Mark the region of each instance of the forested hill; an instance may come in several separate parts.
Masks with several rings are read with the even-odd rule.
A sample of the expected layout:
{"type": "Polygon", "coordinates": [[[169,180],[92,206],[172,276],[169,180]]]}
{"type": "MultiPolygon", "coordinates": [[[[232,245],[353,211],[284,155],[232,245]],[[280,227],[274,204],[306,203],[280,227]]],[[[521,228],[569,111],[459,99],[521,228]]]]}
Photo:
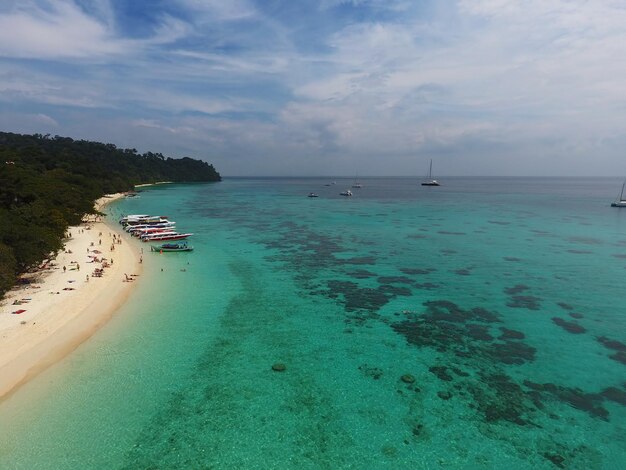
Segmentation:
{"type": "Polygon", "coordinates": [[[175,159],[151,152],[140,154],[134,149],[119,149],[114,145],[55,136],[27,135],[0,132],[0,297],[15,281],[16,275],[34,265],[62,247],[62,240],[67,226],[79,223],[84,215],[93,211],[94,200],[105,194],[131,190],[135,184],[163,181],[184,182],[199,182],[220,181],[221,177],[214,167],[206,162],[189,158],[175,159]]]}

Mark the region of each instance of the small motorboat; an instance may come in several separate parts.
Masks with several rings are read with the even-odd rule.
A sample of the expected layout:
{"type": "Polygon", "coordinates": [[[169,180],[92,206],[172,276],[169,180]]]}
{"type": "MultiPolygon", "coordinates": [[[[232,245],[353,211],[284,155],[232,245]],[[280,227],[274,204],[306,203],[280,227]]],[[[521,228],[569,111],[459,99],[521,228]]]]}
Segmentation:
{"type": "Polygon", "coordinates": [[[342,196],[351,196],[354,194],[349,190],[347,190],[342,192],[339,194],[342,196]]]}
{"type": "Polygon", "coordinates": [[[156,252],[170,252],[189,251],[193,251],[193,246],[188,245],[185,241],[184,243],[167,243],[155,246],[151,246],[151,251],[156,252]]]}
{"type": "Polygon", "coordinates": [[[312,198],[316,198],[320,196],[319,195],[313,192],[312,192],[308,194],[308,197],[312,198]]]}

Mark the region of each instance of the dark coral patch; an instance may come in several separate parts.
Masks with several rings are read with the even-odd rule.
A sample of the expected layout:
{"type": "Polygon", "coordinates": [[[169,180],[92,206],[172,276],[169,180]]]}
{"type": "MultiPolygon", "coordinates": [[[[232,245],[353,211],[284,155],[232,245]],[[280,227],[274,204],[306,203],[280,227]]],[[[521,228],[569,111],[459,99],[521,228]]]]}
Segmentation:
{"type": "Polygon", "coordinates": [[[366,364],[361,365],[357,368],[367,376],[373,378],[374,380],[378,380],[382,377],[383,373],[382,369],[381,369],[377,367],[373,367],[366,364]]]}
{"type": "Polygon", "coordinates": [[[409,275],[427,275],[437,270],[434,268],[400,268],[399,270],[403,273],[409,275]]]}
{"type": "Polygon", "coordinates": [[[415,378],[413,375],[409,374],[405,374],[401,376],[402,383],[403,382],[409,384],[411,384],[415,382],[415,378]]]}
{"type": "Polygon", "coordinates": [[[520,365],[526,362],[532,362],[535,358],[536,349],[524,343],[517,341],[507,341],[500,343],[494,343],[488,351],[494,361],[501,362],[505,364],[513,364],[520,365]]]}
{"type": "Polygon", "coordinates": [[[572,249],[568,249],[567,252],[574,254],[591,254],[594,252],[587,250],[582,250],[572,249]]]}
{"type": "Polygon", "coordinates": [[[341,263],[351,265],[372,265],[376,263],[376,258],[372,256],[365,256],[363,257],[356,257],[337,260],[341,263]]]}
{"type": "Polygon", "coordinates": [[[603,336],[596,339],[607,348],[616,351],[616,353],[609,356],[609,358],[616,361],[626,365],[626,345],[616,340],[613,340],[603,336]]]}
{"type": "Polygon", "coordinates": [[[502,225],[510,225],[510,222],[501,221],[493,220],[488,220],[487,222],[491,224],[502,225]]]}
{"type": "Polygon", "coordinates": [[[360,269],[362,270],[358,270],[351,272],[347,273],[347,275],[353,278],[358,279],[364,279],[374,277],[376,276],[376,274],[372,272],[366,270],[360,269]]]}
{"type": "Polygon", "coordinates": [[[620,342],[616,340],[613,340],[604,336],[602,336],[597,338],[597,340],[607,348],[612,349],[616,351],[626,352],[626,344],[620,342]]]}
{"type": "Polygon", "coordinates": [[[481,307],[465,310],[459,307],[454,303],[446,300],[427,301],[423,304],[428,308],[428,316],[434,321],[444,321],[460,323],[464,323],[470,321],[476,321],[490,323],[501,322],[498,315],[481,307]]]}
{"type": "Polygon", "coordinates": [[[403,276],[382,276],[378,278],[378,282],[382,284],[386,284],[401,283],[411,284],[413,282],[410,278],[403,276]]]}
{"type": "Polygon", "coordinates": [[[621,351],[609,356],[609,358],[626,365],[626,353],[621,351]]]}
{"type": "Polygon", "coordinates": [[[508,329],[503,327],[499,327],[502,333],[499,339],[507,340],[508,339],[515,339],[520,340],[525,338],[525,335],[521,332],[514,330],[508,329]]]}
{"type": "Polygon", "coordinates": [[[507,421],[522,426],[529,424],[529,416],[535,409],[531,401],[523,390],[519,385],[512,381],[510,377],[501,373],[483,373],[481,376],[481,383],[486,385],[486,387],[481,387],[474,385],[468,388],[473,397],[478,411],[482,412],[487,422],[507,421]]]}
{"type": "Polygon", "coordinates": [[[523,308],[531,310],[539,310],[540,306],[539,302],[541,299],[534,296],[524,295],[513,295],[511,299],[506,305],[512,308],[523,308]]]}
{"type": "MultiPolygon", "coordinates": [[[[428,368],[430,372],[442,381],[451,383],[460,396],[470,395],[473,399],[469,407],[477,410],[488,423],[504,421],[522,426],[533,425],[534,416],[538,413],[547,413],[546,403],[556,399],[593,417],[605,420],[609,419],[609,411],[602,406],[606,399],[622,404],[626,401],[626,385],[624,391],[613,386],[600,393],[589,393],[577,388],[570,388],[549,383],[542,384],[525,381],[522,385],[503,373],[503,365],[519,365],[535,360],[536,348],[523,342],[524,334],[518,331],[500,327],[500,336],[496,340],[489,329],[500,320],[499,315],[482,308],[464,309],[452,302],[444,300],[425,302],[426,311],[421,314],[409,311],[404,312],[402,321],[390,324],[394,331],[405,336],[408,343],[420,347],[430,347],[449,358],[446,365],[435,364],[428,368]]],[[[602,344],[626,355],[626,346],[616,341],[601,337],[602,344]]],[[[447,391],[437,395],[443,400],[448,399],[447,391]]]]}
{"type": "Polygon", "coordinates": [[[526,291],[530,289],[529,286],[522,284],[518,284],[512,287],[505,288],[504,291],[507,295],[516,295],[526,291]]]}
{"type": "Polygon", "coordinates": [[[436,233],[444,235],[466,235],[466,233],[464,232],[445,231],[439,231],[436,233]]]}
{"type": "Polygon", "coordinates": [[[469,377],[470,375],[469,373],[462,370],[457,367],[450,367],[450,368],[457,376],[464,377],[469,377]]]}
{"type": "Polygon", "coordinates": [[[553,317],[552,320],[555,324],[559,326],[568,332],[574,334],[581,334],[587,331],[584,327],[575,322],[570,322],[558,317],[553,317]]]}
{"type": "Polygon", "coordinates": [[[626,406],[626,392],[624,389],[620,389],[616,387],[611,387],[604,389],[600,394],[607,399],[616,403],[626,406]]]}
{"type": "Polygon", "coordinates": [[[489,333],[489,327],[485,325],[471,323],[466,326],[466,331],[468,336],[476,340],[483,341],[490,341],[495,338],[489,333]]]}
{"type": "Polygon", "coordinates": [[[459,253],[456,250],[452,249],[441,249],[440,252],[444,254],[454,254],[459,253]]]}
{"type": "Polygon", "coordinates": [[[558,302],[557,305],[561,307],[563,309],[569,311],[573,310],[574,308],[573,306],[564,302],[558,302]]]}
{"type": "Polygon", "coordinates": [[[626,259],[626,254],[614,254],[613,257],[620,259],[626,259]]]}
{"type": "Polygon", "coordinates": [[[580,389],[560,386],[550,383],[546,383],[542,384],[533,382],[525,379],[523,383],[527,388],[539,393],[543,396],[549,395],[554,398],[575,408],[586,412],[591,416],[607,420],[609,415],[608,411],[601,406],[604,398],[601,394],[593,393],[586,393],[580,389]]]}
{"type": "Polygon", "coordinates": [[[581,319],[585,317],[584,316],[582,313],[573,312],[570,312],[568,315],[573,318],[577,319],[581,319]]]}
{"type": "Polygon", "coordinates": [[[565,468],[565,458],[559,454],[549,452],[545,452],[541,455],[555,465],[560,468],[565,468]]]}
{"type": "Polygon", "coordinates": [[[428,370],[440,379],[440,380],[445,381],[452,381],[453,379],[452,375],[449,374],[448,371],[447,367],[443,366],[431,366],[428,370]]]}
{"type": "Polygon", "coordinates": [[[373,311],[376,311],[389,302],[390,298],[387,294],[377,289],[367,288],[361,288],[355,283],[348,281],[331,280],[327,283],[329,290],[326,296],[343,301],[346,310],[353,311],[361,309],[373,311]]]}
{"type": "Polygon", "coordinates": [[[406,287],[399,287],[391,285],[381,285],[378,289],[382,292],[389,295],[394,296],[411,296],[412,294],[411,290],[406,287]]]}
{"type": "Polygon", "coordinates": [[[430,290],[439,288],[439,285],[434,283],[427,282],[425,283],[418,283],[414,284],[414,287],[418,289],[421,289],[430,290]]]}
{"type": "Polygon", "coordinates": [[[506,261],[513,262],[518,262],[522,260],[520,258],[507,256],[502,258],[506,261]]]}
{"type": "Polygon", "coordinates": [[[467,276],[471,275],[471,268],[464,268],[453,271],[455,274],[463,276],[467,276]]]}
{"type": "Polygon", "coordinates": [[[399,287],[391,285],[381,285],[376,288],[363,288],[351,281],[331,280],[327,282],[328,289],[322,293],[330,298],[335,299],[342,303],[347,311],[352,312],[360,310],[366,310],[371,312],[375,312],[394,298],[398,296],[409,296],[413,294],[410,289],[406,287],[399,287]]]}

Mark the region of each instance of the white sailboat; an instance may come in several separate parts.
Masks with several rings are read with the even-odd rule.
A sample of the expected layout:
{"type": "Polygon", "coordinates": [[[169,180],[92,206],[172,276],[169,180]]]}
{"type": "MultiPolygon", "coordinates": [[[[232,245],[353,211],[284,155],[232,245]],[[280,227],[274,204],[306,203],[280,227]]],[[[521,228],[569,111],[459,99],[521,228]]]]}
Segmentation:
{"type": "Polygon", "coordinates": [[[624,190],[626,185],[626,181],[625,181],[622,186],[621,192],[619,197],[612,203],[611,204],[612,207],[626,207],[626,199],[624,199],[624,190]]]}
{"type": "Polygon", "coordinates": [[[355,178],[353,185],[352,183],[352,188],[354,188],[358,189],[362,188],[362,184],[358,182],[358,173],[355,178]]]}
{"type": "Polygon", "coordinates": [[[422,186],[440,186],[440,183],[436,180],[432,178],[432,160],[431,158],[430,163],[428,179],[427,181],[421,183],[422,186]]]}

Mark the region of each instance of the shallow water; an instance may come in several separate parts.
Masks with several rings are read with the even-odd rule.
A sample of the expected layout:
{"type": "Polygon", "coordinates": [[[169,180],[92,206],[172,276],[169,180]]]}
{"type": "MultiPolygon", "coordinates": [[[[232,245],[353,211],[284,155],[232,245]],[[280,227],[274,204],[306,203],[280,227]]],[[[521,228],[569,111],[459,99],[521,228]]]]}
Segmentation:
{"type": "Polygon", "coordinates": [[[352,199],[338,196],[352,180],[296,179],[234,179],[210,185],[169,185],[152,188],[111,208],[114,213],[157,213],[170,215],[182,229],[194,232],[192,253],[143,254],[147,270],[135,294],[112,321],[78,351],[0,404],[0,445],[1,468],[168,468],[172,467],[265,468],[502,468],[618,468],[626,462],[626,339],[623,277],[626,273],[626,211],[608,207],[621,183],[616,179],[453,178],[438,188],[424,188],[407,178],[364,179],[352,199]],[[285,372],[272,372],[273,363],[285,363],[285,372]],[[320,198],[304,197],[313,190],[320,198]]]}

